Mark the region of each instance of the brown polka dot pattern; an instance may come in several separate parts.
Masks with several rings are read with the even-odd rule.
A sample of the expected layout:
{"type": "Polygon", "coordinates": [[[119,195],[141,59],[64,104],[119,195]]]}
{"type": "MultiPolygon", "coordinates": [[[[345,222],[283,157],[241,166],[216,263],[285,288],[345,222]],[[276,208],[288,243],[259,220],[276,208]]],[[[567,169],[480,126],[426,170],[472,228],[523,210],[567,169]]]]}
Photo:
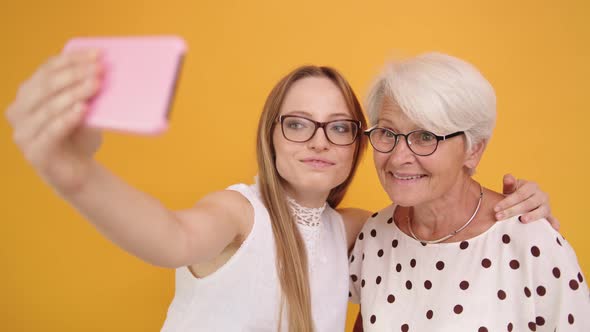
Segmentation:
{"type": "Polygon", "coordinates": [[[540,250],[537,246],[533,246],[532,248],[531,246],[531,254],[535,257],[539,257],[540,255],[540,250]]]}
{"type": "Polygon", "coordinates": [[[510,236],[506,234],[505,233],[502,237],[502,242],[505,244],[509,244],[511,239],[510,240],[510,236]]]}
{"type": "Polygon", "coordinates": [[[524,293],[527,298],[530,297],[531,297],[532,294],[529,288],[527,287],[524,288],[524,293]]]}
{"type": "MultiPolygon", "coordinates": [[[[464,327],[464,331],[537,331],[546,328],[552,331],[556,323],[554,314],[534,307],[537,303],[551,301],[562,292],[569,297],[586,292],[586,285],[579,267],[572,271],[571,266],[566,264],[570,257],[563,254],[569,246],[563,237],[552,234],[543,239],[534,237],[529,234],[523,237],[520,233],[504,229],[498,232],[499,225],[494,228],[493,236],[487,238],[486,246],[498,248],[498,252],[488,248],[482,249],[481,237],[452,244],[417,246],[415,241],[400,233],[397,227],[382,228],[378,225],[395,224],[389,212],[370,221],[356,239],[363,241],[349,258],[351,265],[363,266],[363,270],[351,270],[352,287],[365,287],[361,292],[371,306],[388,305],[387,318],[384,311],[363,307],[363,311],[368,311],[369,320],[364,325],[375,324],[379,319],[379,329],[390,331],[430,331],[438,323],[452,317],[457,323],[470,322],[469,327],[464,327]],[[489,307],[498,309],[483,313],[479,311],[478,302],[470,300],[476,295],[480,302],[483,294],[489,298],[489,307]],[[415,304],[414,299],[422,296],[431,296],[431,301],[417,301],[421,307],[412,309],[412,313],[404,315],[395,315],[401,310],[415,304]],[[510,309],[516,304],[533,309],[534,315],[522,318],[523,311],[510,309]],[[357,256],[367,252],[365,261],[361,263],[357,256]],[[378,270],[364,269],[372,265],[385,267],[378,270]],[[560,284],[566,291],[554,288],[560,284]],[[481,316],[481,321],[473,318],[481,316]]],[[[567,324],[573,324],[577,309],[564,308],[559,318],[567,324]]]]}
{"type": "Polygon", "coordinates": [[[465,281],[461,281],[461,283],[459,285],[460,289],[465,290],[467,290],[469,287],[469,282],[464,280],[465,281]]]}

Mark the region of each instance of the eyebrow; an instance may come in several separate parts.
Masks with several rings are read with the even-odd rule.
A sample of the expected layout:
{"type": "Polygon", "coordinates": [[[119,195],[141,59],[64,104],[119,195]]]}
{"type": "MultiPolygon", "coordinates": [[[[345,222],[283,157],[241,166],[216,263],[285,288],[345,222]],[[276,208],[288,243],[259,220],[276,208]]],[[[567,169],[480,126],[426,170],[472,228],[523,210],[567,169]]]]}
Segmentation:
{"type": "MultiPolygon", "coordinates": [[[[304,116],[309,118],[313,118],[313,117],[312,113],[302,110],[294,110],[285,113],[282,115],[297,115],[304,116]]],[[[340,112],[342,113],[334,113],[329,115],[328,118],[332,119],[334,118],[338,118],[353,119],[353,118],[350,113],[346,113],[340,112]]]]}
{"type": "Polygon", "coordinates": [[[378,118],[377,120],[377,124],[380,125],[390,126],[388,127],[391,129],[395,129],[394,127],[394,123],[391,121],[387,119],[382,118],[378,118]]]}
{"type": "MultiPolygon", "coordinates": [[[[394,132],[399,133],[402,131],[397,129],[395,125],[391,120],[383,118],[378,118],[377,121],[377,125],[381,127],[384,126],[389,129],[393,130],[394,132]]],[[[415,127],[409,131],[420,130],[427,130],[423,128],[418,126],[413,126],[415,127]]]]}

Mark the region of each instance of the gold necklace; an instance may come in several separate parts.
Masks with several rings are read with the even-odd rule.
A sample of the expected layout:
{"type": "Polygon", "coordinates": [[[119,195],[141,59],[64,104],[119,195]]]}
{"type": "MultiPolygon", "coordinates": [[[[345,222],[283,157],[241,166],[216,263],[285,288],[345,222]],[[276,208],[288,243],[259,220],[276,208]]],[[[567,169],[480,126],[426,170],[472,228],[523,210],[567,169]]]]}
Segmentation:
{"type": "Polygon", "coordinates": [[[423,240],[417,237],[413,231],[411,221],[410,214],[409,212],[407,218],[408,228],[410,233],[413,238],[423,244],[436,244],[444,241],[454,236],[460,232],[468,226],[472,221],[474,219],[480,208],[483,197],[483,188],[480,183],[480,194],[478,203],[476,208],[474,212],[467,222],[462,226],[456,230],[445,236],[441,238],[434,240],[423,240]]]}

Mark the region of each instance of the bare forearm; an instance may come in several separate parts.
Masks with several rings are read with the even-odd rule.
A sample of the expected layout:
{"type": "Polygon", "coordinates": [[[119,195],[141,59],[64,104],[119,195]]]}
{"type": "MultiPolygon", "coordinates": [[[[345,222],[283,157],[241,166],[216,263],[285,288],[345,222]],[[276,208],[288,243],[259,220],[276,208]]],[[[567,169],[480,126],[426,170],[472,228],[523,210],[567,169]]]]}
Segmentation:
{"type": "Polygon", "coordinates": [[[93,163],[88,179],[80,189],[71,193],[60,193],[63,198],[69,202],[96,227],[99,232],[123,249],[151,264],[167,267],[176,267],[182,264],[183,250],[186,246],[180,222],[171,211],[167,209],[156,199],[132,187],[97,163],[93,163]]]}

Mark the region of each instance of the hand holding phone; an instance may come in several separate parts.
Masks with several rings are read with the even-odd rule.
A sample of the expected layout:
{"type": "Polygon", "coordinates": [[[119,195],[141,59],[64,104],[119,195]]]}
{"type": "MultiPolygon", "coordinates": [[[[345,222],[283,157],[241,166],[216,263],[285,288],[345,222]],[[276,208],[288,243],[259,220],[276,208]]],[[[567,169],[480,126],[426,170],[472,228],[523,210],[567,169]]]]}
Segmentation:
{"type": "Polygon", "coordinates": [[[159,134],[167,129],[171,106],[183,58],[186,51],[186,44],[182,38],[174,36],[156,36],[152,37],[87,37],[75,38],[69,41],[64,48],[63,53],[81,49],[96,49],[100,51],[103,70],[102,84],[99,92],[89,101],[88,110],[84,122],[88,126],[140,134],[159,134]]]}

